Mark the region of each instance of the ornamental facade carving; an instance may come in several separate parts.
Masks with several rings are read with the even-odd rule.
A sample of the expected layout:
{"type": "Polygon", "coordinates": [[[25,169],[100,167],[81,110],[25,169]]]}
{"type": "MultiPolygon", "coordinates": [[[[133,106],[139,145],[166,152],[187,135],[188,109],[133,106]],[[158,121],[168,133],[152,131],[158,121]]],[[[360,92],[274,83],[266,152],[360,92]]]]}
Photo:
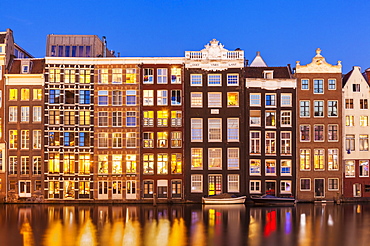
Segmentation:
{"type": "Polygon", "coordinates": [[[325,58],[321,55],[321,49],[318,48],[316,51],[316,55],[312,60],[312,62],[306,65],[302,65],[298,64],[301,62],[297,61],[296,64],[296,73],[342,73],[342,69],[341,60],[340,62],[339,60],[337,65],[332,65],[326,62],[325,58]]]}

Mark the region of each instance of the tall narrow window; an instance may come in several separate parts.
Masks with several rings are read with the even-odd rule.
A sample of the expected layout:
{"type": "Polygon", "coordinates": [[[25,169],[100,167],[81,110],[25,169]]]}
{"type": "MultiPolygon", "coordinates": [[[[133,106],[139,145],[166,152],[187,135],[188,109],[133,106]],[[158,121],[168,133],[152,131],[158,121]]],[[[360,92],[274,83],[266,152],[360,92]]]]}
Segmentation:
{"type": "Polygon", "coordinates": [[[154,83],[153,74],[153,69],[151,68],[144,68],[144,72],[143,76],[144,74],[143,83],[146,84],[152,84],[154,83]]]}
{"type": "Polygon", "coordinates": [[[321,79],[315,79],[314,82],[314,93],[316,94],[320,94],[324,93],[323,82],[323,80],[321,79]]]}
{"type": "Polygon", "coordinates": [[[260,135],[261,133],[257,131],[251,131],[250,134],[250,153],[253,154],[261,154],[261,140],[260,135]]]}
{"type": "Polygon", "coordinates": [[[143,114],[143,126],[146,127],[150,127],[154,126],[154,111],[144,111],[143,114]]]}
{"type": "Polygon", "coordinates": [[[167,69],[165,68],[158,68],[157,71],[157,84],[167,84],[167,69]]]}
{"type": "Polygon", "coordinates": [[[222,141],[221,126],[222,128],[222,119],[219,119],[212,118],[208,119],[208,141],[211,142],[218,142],[222,141]]]}
{"type": "Polygon", "coordinates": [[[134,68],[127,68],[126,71],[126,84],[136,84],[136,69],[134,68]]]}
{"type": "Polygon", "coordinates": [[[309,117],[310,115],[310,101],[300,101],[300,117],[309,117]]]}
{"type": "Polygon", "coordinates": [[[222,149],[220,148],[209,148],[208,151],[208,166],[209,170],[216,169],[222,169],[222,149]]]}
{"type": "Polygon", "coordinates": [[[201,118],[192,118],[191,121],[191,141],[194,142],[201,142],[203,139],[203,119],[201,118]]]}
{"type": "Polygon", "coordinates": [[[136,127],[137,123],[136,122],[136,112],[132,111],[127,111],[126,114],[126,126],[129,127],[136,127]]]}
{"type": "Polygon", "coordinates": [[[227,121],[227,136],[228,142],[238,142],[239,140],[239,119],[237,118],[228,118],[227,121]]]}
{"type": "Polygon", "coordinates": [[[203,149],[201,148],[191,148],[191,169],[202,169],[203,167],[203,149]]]}
{"type": "Polygon", "coordinates": [[[310,149],[301,149],[300,152],[300,170],[310,170],[311,168],[311,158],[310,149]]]}
{"type": "Polygon", "coordinates": [[[324,151],[324,149],[314,149],[314,169],[317,170],[324,170],[325,166],[324,151]]]}
{"type": "Polygon", "coordinates": [[[291,138],[291,133],[290,131],[288,132],[281,132],[281,154],[284,155],[290,155],[292,154],[292,150],[291,145],[292,145],[291,138]]]}
{"type": "Polygon", "coordinates": [[[182,98],[181,94],[181,90],[171,90],[171,105],[173,106],[177,106],[181,105],[181,98],[182,98]]]}
{"type": "Polygon", "coordinates": [[[228,148],[227,151],[228,158],[227,159],[227,166],[229,170],[235,169],[239,169],[239,148],[228,148]]]}
{"type": "Polygon", "coordinates": [[[168,91],[166,90],[157,90],[157,105],[163,106],[168,105],[168,91]]]}
{"type": "Polygon", "coordinates": [[[266,132],[265,139],[265,153],[268,154],[276,154],[276,132],[266,132]]]}

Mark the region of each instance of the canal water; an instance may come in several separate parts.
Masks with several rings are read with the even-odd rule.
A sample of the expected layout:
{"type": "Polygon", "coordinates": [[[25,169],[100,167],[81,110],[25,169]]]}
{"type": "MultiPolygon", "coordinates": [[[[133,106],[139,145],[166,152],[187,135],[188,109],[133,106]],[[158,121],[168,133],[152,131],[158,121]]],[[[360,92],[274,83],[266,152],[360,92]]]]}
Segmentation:
{"type": "Polygon", "coordinates": [[[0,205],[0,245],[11,246],[45,245],[50,246],[119,246],[124,245],[135,246],[144,245],[157,246],[174,245],[178,246],[187,245],[282,245],[286,246],[295,245],[315,245],[336,246],[349,245],[353,246],[364,245],[370,245],[370,204],[361,204],[324,205],[306,204],[299,204],[289,207],[256,207],[248,205],[160,205],[154,206],[150,204],[132,205],[45,205],[0,205]]]}

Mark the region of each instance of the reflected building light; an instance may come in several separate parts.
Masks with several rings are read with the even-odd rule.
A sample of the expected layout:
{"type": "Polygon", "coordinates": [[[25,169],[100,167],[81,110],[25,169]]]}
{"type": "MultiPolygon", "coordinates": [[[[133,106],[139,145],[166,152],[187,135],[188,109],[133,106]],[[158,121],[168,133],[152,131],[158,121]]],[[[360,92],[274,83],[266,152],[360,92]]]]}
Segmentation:
{"type": "Polygon", "coordinates": [[[214,226],[215,222],[215,210],[213,209],[209,209],[208,213],[209,215],[209,226],[214,226]]]}
{"type": "Polygon", "coordinates": [[[204,224],[205,223],[199,222],[196,223],[192,229],[190,237],[191,240],[190,245],[196,246],[200,246],[207,245],[206,240],[204,224]]]}
{"type": "Polygon", "coordinates": [[[169,245],[183,246],[187,245],[186,230],[185,222],[184,222],[183,218],[178,218],[180,219],[175,219],[172,224],[171,231],[169,239],[169,245]]]}
{"type": "Polygon", "coordinates": [[[305,226],[306,224],[306,216],[304,213],[300,215],[300,224],[301,226],[305,226]]]}
{"type": "MultiPolygon", "coordinates": [[[[115,221],[113,225],[113,227],[111,231],[111,235],[108,234],[108,231],[107,233],[107,237],[110,237],[110,241],[109,239],[110,245],[122,245],[123,238],[124,232],[124,225],[123,221],[115,221]]],[[[106,227],[106,230],[108,230],[108,226],[106,227]]],[[[108,223],[106,224],[108,225],[108,223]]]]}
{"type": "Polygon", "coordinates": [[[77,245],[82,246],[93,246],[97,245],[96,235],[96,231],[95,227],[90,218],[89,218],[80,230],[80,232],[77,241],[77,245]]]}
{"type": "Polygon", "coordinates": [[[144,238],[144,245],[151,245],[155,242],[156,238],[157,226],[157,221],[155,220],[149,220],[147,221],[146,221],[143,232],[144,238]]]}
{"type": "Polygon", "coordinates": [[[23,238],[23,246],[33,246],[35,245],[32,228],[30,224],[27,219],[26,220],[22,225],[20,230],[20,234],[22,234],[23,238]]]}
{"type": "Polygon", "coordinates": [[[356,207],[356,213],[360,214],[361,212],[361,205],[358,204],[356,207]]]}
{"type": "Polygon", "coordinates": [[[62,228],[63,230],[62,224],[60,220],[56,220],[49,223],[49,227],[47,229],[45,233],[43,246],[44,245],[47,246],[63,246],[64,244],[63,240],[64,240],[63,236],[62,235],[62,228]]]}
{"type": "Polygon", "coordinates": [[[329,214],[328,219],[328,224],[329,226],[333,226],[334,224],[333,219],[331,215],[332,214],[329,214]]]}
{"type": "Polygon", "coordinates": [[[157,236],[155,242],[157,246],[168,245],[169,234],[170,230],[170,221],[167,219],[159,219],[158,224],[157,232],[157,236]]]}
{"type": "Polygon", "coordinates": [[[290,234],[292,230],[292,223],[291,212],[286,212],[285,217],[285,232],[286,234],[290,234]]]}
{"type": "MultiPolygon", "coordinates": [[[[133,221],[129,220],[125,225],[125,229],[124,229],[122,245],[138,246],[140,243],[140,225],[138,221],[133,221]]],[[[118,244],[112,244],[115,245],[120,245],[118,244]]]]}

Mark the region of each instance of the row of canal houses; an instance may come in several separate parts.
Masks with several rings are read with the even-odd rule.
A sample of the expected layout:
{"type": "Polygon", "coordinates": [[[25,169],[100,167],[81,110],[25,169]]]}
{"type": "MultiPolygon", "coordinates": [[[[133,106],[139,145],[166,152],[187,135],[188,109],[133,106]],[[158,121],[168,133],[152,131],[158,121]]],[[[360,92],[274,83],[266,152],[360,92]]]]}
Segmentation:
{"type": "Polygon", "coordinates": [[[328,64],[318,48],[310,64],[302,65],[297,61],[296,66],[268,67],[259,52],[249,65],[242,49],[228,50],[215,38],[200,51],[186,51],[184,57],[116,57],[106,48],[106,42],[93,35],[48,35],[46,58],[34,58],[14,42],[12,30],[0,33],[0,200],[6,202],[29,201],[78,201],[127,202],[148,201],[169,202],[200,201],[203,196],[225,193],[239,195],[270,194],[283,197],[295,196],[299,201],[323,201],[340,199],[365,200],[370,197],[369,156],[369,69],[363,74],[358,66],[343,76],[340,62],[336,65],[328,64]]]}

